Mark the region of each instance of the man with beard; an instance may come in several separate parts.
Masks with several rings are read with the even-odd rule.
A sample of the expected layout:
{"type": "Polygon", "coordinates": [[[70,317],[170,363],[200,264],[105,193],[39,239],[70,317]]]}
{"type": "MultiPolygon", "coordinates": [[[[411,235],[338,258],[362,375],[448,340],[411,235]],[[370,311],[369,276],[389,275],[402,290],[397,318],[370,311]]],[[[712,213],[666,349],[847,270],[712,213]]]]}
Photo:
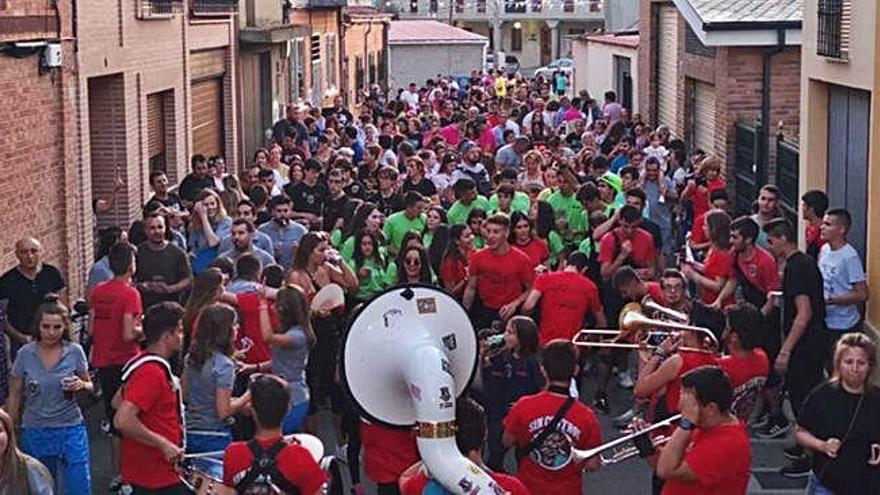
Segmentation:
{"type": "Polygon", "coordinates": [[[163,206],[168,208],[173,211],[178,212],[182,209],[180,198],[174,193],[168,190],[169,181],[165,172],[159,171],[153,171],[149,177],[149,183],[154,193],[150,199],[146,204],[156,201],[163,206]]]}
{"type": "Polygon", "coordinates": [[[138,246],[136,257],[136,282],[143,298],[143,307],[148,308],[157,302],[168,301],[178,302],[191,286],[193,274],[188,258],[185,252],[167,240],[165,219],[159,212],[154,212],[144,220],[144,224],[147,240],[138,246]]]}
{"type": "Polygon", "coordinates": [[[268,266],[275,263],[274,257],[269,253],[255,246],[252,241],[255,233],[255,229],[252,221],[240,218],[233,221],[231,232],[231,236],[234,247],[229,250],[221,252],[218,257],[226,257],[235,262],[241,255],[248,253],[252,254],[261,262],[262,266],[268,266]]]}
{"type": "MultiPolygon", "coordinates": [[[[242,199],[237,206],[234,215],[235,219],[242,219],[252,222],[256,227],[256,216],[253,202],[247,199],[242,199]]],[[[254,246],[268,253],[274,253],[274,247],[271,238],[266,234],[259,230],[255,230],[252,237],[252,242],[254,246]]],[[[234,248],[233,237],[231,234],[221,239],[218,251],[222,253],[234,248]]]]}
{"type": "Polygon", "coordinates": [[[186,176],[180,184],[178,191],[180,198],[185,206],[191,206],[203,189],[214,188],[214,179],[208,174],[209,168],[205,156],[201,154],[194,154],[191,159],[191,164],[192,172],[186,176]]]}
{"type": "Polygon", "coordinates": [[[291,220],[292,208],[292,201],[284,195],[273,198],[269,203],[272,220],[262,225],[259,230],[271,238],[274,249],[274,257],[285,269],[289,268],[292,261],[294,249],[299,243],[302,236],[306,234],[307,230],[304,226],[291,220]]]}
{"type": "Polygon", "coordinates": [[[452,177],[452,182],[455,183],[459,178],[468,177],[476,183],[478,194],[489,197],[492,193],[492,185],[489,174],[484,165],[480,162],[482,154],[480,148],[472,141],[465,141],[460,145],[460,149],[463,159],[453,172],[452,177]]]}

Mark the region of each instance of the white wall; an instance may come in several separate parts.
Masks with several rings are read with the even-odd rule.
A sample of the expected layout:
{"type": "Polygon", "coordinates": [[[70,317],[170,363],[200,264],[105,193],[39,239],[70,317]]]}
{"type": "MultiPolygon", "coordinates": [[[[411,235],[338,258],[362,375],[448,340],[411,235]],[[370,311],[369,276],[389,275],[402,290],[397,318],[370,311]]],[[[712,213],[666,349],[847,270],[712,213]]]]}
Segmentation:
{"type": "Polygon", "coordinates": [[[580,39],[573,42],[572,47],[575,70],[574,92],[585,89],[600,102],[605,91],[616,89],[614,59],[615,55],[629,58],[631,75],[633,83],[633,106],[632,113],[639,113],[638,102],[638,60],[637,49],[633,48],[612,45],[580,39]]]}
{"type": "Polygon", "coordinates": [[[469,75],[471,71],[483,67],[484,44],[470,44],[393,45],[389,46],[390,58],[389,85],[396,88],[405,87],[412,81],[422,86],[428,78],[436,78],[437,74],[448,75],[469,75]]]}

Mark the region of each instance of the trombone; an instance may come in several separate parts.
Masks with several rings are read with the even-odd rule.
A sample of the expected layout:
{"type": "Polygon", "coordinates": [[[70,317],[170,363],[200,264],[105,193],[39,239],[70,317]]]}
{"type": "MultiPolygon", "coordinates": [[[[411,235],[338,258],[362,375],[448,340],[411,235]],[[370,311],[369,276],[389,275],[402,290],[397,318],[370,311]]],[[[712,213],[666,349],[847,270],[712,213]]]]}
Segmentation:
{"type": "MultiPolygon", "coordinates": [[[[641,333],[645,333],[649,336],[669,336],[672,332],[691,331],[702,335],[714,349],[719,349],[719,342],[713,332],[707,328],[680,323],[648,318],[643,313],[643,305],[636,303],[628,303],[622,310],[618,321],[620,330],[592,329],[581,330],[573,339],[574,344],[584,347],[598,347],[628,349],[638,349],[640,344],[621,342],[622,338],[641,333]],[[612,335],[616,337],[608,341],[591,341],[590,336],[604,336],[612,335]],[[668,329],[664,331],[656,330],[658,328],[668,329]]],[[[647,307],[652,310],[661,312],[675,318],[682,318],[686,320],[686,315],[662,306],[653,302],[648,302],[647,307]]],[[[716,351],[699,348],[681,348],[682,350],[709,353],[716,353],[716,351]]]]}
{"type": "MultiPolygon", "coordinates": [[[[576,461],[582,461],[598,455],[601,465],[609,465],[619,463],[634,457],[638,456],[638,449],[634,444],[624,445],[639,436],[650,433],[652,431],[668,426],[677,421],[681,418],[682,414],[677,414],[643,429],[621,437],[589,450],[584,450],[572,449],[572,458],[576,461]]],[[[671,437],[665,436],[658,436],[651,440],[655,448],[667,444],[671,437]]]]}

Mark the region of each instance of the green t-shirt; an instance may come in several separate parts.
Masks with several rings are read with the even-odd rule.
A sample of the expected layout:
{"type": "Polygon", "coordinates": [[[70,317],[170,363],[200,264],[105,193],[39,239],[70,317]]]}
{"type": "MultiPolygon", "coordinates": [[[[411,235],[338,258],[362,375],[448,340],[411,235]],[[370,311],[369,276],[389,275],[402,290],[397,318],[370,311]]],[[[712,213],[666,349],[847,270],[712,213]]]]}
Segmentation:
{"type": "Polygon", "coordinates": [[[568,226],[568,234],[562,236],[564,241],[573,247],[578,245],[583,238],[587,229],[587,222],[583,207],[574,194],[566,197],[559,191],[555,191],[547,200],[552,207],[556,218],[566,218],[568,226]]]}
{"type": "Polygon", "coordinates": [[[388,245],[393,246],[397,249],[399,249],[406,234],[411,231],[415,231],[421,234],[425,230],[426,224],[426,214],[419,214],[416,218],[411,219],[406,216],[405,211],[400,211],[391,215],[386,219],[383,230],[388,245]]]}
{"type": "MultiPolygon", "coordinates": [[[[528,195],[521,191],[515,191],[514,196],[511,202],[511,212],[518,211],[528,214],[530,206],[530,199],[528,195]]],[[[497,192],[489,198],[489,208],[486,213],[492,214],[497,212],[499,208],[499,202],[497,192]]]]}
{"type": "Polygon", "coordinates": [[[340,246],[343,240],[342,235],[343,235],[341,229],[336,228],[330,234],[330,244],[335,248],[339,249],[340,246]]]}
{"type": "Polygon", "coordinates": [[[549,263],[551,267],[557,267],[559,256],[565,249],[564,243],[562,237],[555,231],[551,230],[548,235],[547,242],[550,253],[549,263]]]}
{"type": "MultiPolygon", "coordinates": [[[[368,268],[370,272],[369,276],[363,279],[359,279],[359,284],[357,294],[358,299],[366,299],[377,293],[381,292],[387,287],[386,276],[387,269],[380,266],[373,260],[368,259],[364,261],[364,267],[368,268]]],[[[358,273],[361,267],[356,267],[354,272],[358,273]]]]}
{"type": "Polygon", "coordinates": [[[465,224],[472,209],[477,207],[489,212],[489,202],[484,196],[479,196],[468,205],[464,205],[459,199],[450,207],[447,213],[447,218],[449,225],[465,224]]]}

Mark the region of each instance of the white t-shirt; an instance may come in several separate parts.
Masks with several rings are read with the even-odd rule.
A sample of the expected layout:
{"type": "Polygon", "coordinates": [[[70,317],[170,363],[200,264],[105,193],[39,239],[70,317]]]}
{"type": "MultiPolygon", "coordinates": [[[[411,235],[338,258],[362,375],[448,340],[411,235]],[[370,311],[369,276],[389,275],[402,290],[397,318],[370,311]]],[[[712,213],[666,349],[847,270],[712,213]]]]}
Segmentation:
{"type": "MultiPolygon", "coordinates": [[[[845,244],[841,249],[833,250],[827,242],[820,250],[818,264],[823,277],[824,287],[824,296],[827,301],[829,297],[851,292],[854,284],[867,280],[857,251],[849,244],[845,244]]],[[[836,330],[846,330],[857,324],[860,318],[858,305],[842,305],[826,304],[826,324],[829,329],[836,330]]]]}

